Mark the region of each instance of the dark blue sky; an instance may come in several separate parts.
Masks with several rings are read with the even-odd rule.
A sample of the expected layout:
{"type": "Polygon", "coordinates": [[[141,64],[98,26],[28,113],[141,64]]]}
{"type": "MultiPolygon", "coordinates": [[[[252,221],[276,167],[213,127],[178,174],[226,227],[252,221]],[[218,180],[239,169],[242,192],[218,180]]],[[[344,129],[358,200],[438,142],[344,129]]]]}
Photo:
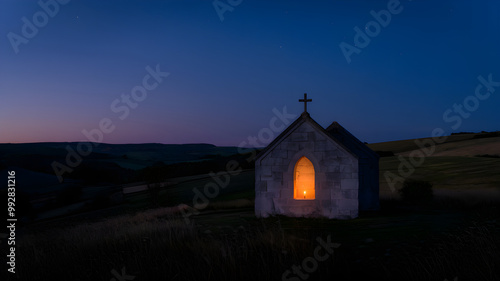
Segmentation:
{"type": "MultiPolygon", "coordinates": [[[[54,14],[44,19],[42,7],[35,1],[0,1],[0,105],[0,142],[79,141],[86,139],[82,131],[96,129],[103,118],[111,120],[114,131],[103,134],[102,142],[111,143],[189,143],[202,142],[220,145],[237,145],[267,128],[274,115],[273,107],[281,111],[286,106],[289,113],[300,114],[304,106],[297,101],[306,91],[313,101],[308,107],[311,116],[324,127],[336,120],[362,141],[376,142],[429,136],[435,127],[443,128],[448,133],[462,131],[499,130],[500,87],[482,100],[474,97],[479,75],[500,82],[500,1],[399,1],[398,11],[359,53],[351,54],[349,64],[339,46],[343,42],[355,46],[355,27],[365,31],[373,17],[369,11],[387,10],[393,1],[282,1],[219,0],[233,10],[224,12],[222,21],[211,1],[73,1],[48,8],[54,14]],[[141,86],[149,65],[153,70],[158,64],[161,71],[171,73],[133,107],[127,105],[128,113],[115,107],[126,105],[120,100],[122,95],[129,95],[134,87],[141,86]],[[24,28],[32,38],[23,35],[24,17],[31,23],[38,20],[38,32],[24,28]],[[467,119],[453,108],[463,103],[465,98],[468,102],[467,119]],[[449,108],[448,120],[442,118],[449,108]],[[111,105],[118,99],[113,112],[111,105]]],[[[487,93],[483,86],[482,97],[487,93]]],[[[49,0],[42,3],[58,3],[49,0]]]]}

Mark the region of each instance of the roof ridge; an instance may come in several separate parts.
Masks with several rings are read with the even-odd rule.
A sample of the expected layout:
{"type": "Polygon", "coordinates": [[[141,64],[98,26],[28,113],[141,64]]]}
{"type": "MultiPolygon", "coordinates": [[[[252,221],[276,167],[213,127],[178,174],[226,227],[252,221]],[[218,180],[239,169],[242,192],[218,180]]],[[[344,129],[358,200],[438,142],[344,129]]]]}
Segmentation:
{"type": "Polygon", "coordinates": [[[317,128],[320,132],[324,133],[329,138],[348,152],[356,157],[358,157],[356,153],[355,153],[345,145],[345,144],[330,133],[312,118],[308,112],[304,112],[293,122],[282,132],[270,143],[261,151],[257,154],[255,158],[256,160],[260,158],[266,154],[269,150],[282,140],[285,135],[289,133],[292,128],[298,126],[301,121],[303,122],[310,121],[313,126],[317,128]]]}

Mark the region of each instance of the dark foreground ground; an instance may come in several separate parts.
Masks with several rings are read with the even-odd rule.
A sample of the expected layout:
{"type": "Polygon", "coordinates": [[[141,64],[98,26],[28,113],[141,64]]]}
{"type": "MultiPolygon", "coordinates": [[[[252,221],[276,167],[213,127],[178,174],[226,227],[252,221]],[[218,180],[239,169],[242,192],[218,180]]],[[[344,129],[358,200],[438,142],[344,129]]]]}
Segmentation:
{"type": "MultiPolygon", "coordinates": [[[[500,213],[496,203],[477,203],[471,206],[454,199],[435,199],[433,203],[423,206],[411,206],[395,200],[382,201],[382,211],[361,214],[360,218],[348,221],[275,217],[260,220],[254,217],[252,207],[208,209],[186,220],[176,212],[177,208],[158,208],[122,215],[111,215],[104,219],[77,216],[33,224],[19,230],[16,275],[3,273],[2,280],[373,280],[499,280],[500,274],[500,213]]],[[[2,253],[7,244],[2,243],[2,253]]]]}

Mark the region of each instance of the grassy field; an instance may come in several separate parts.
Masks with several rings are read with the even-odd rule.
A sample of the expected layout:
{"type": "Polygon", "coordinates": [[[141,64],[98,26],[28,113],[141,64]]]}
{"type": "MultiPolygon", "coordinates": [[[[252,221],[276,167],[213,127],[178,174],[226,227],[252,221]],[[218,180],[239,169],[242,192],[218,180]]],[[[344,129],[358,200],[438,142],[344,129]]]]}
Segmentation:
{"type": "MultiPolygon", "coordinates": [[[[361,212],[359,218],[352,220],[306,219],[277,216],[260,220],[254,216],[254,170],[246,170],[235,176],[229,177],[228,185],[209,201],[208,206],[186,220],[182,215],[181,203],[193,206],[194,189],[202,190],[206,184],[215,181],[208,174],[178,178],[174,183],[156,193],[142,192],[126,195],[122,204],[105,209],[30,224],[18,229],[17,252],[17,280],[120,280],[117,276],[127,275],[128,280],[178,280],[365,280],[373,279],[392,280],[500,280],[500,246],[500,158],[467,156],[467,150],[476,153],[478,142],[490,151],[499,138],[474,139],[471,135],[456,135],[439,148],[440,156],[425,157],[409,178],[430,181],[434,187],[434,198],[430,203],[410,204],[401,200],[397,191],[390,190],[384,176],[387,171],[397,173],[401,161],[399,156],[408,157],[413,140],[379,144],[379,150],[397,152],[396,156],[380,158],[381,210],[374,212],[361,212]],[[313,260],[319,239],[327,241],[329,236],[335,248],[324,261],[313,260]],[[304,267],[314,266],[314,270],[304,271],[304,267]],[[300,273],[293,273],[301,266],[300,273]]],[[[0,245],[4,252],[6,244],[0,245]]]]}
{"type": "MultiPolygon", "coordinates": [[[[500,158],[453,156],[442,156],[440,157],[428,157],[423,159],[423,163],[415,169],[410,178],[429,181],[433,184],[436,196],[445,195],[457,198],[463,197],[468,198],[483,197],[484,200],[500,200],[500,158]]],[[[160,192],[162,205],[174,205],[181,202],[191,205],[194,196],[193,187],[202,190],[205,185],[213,181],[208,175],[204,177],[185,177],[183,182],[160,192]]],[[[236,176],[232,176],[228,187],[221,190],[219,195],[210,202],[212,204],[219,201],[225,201],[237,199],[247,199],[252,200],[254,196],[254,170],[247,170],[236,176]]],[[[380,194],[383,199],[399,199],[399,194],[390,189],[384,173],[388,171],[398,175],[398,168],[401,162],[395,155],[394,157],[384,157],[380,159],[380,194]]],[[[138,203],[143,202],[148,195],[143,193],[138,199],[131,198],[131,200],[138,203]]]]}
{"type": "Polygon", "coordinates": [[[435,149],[431,156],[474,156],[483,154],[498,155],[500,156],[500,137],[491,136],[487,134],[460,134],[447,136],[444,142],[437,144],[430,138],[426,138],[403,140],[369,144],[368,145],[373,151],[391,151],[395,153],[407,156],[411,151],[420,149],[418,143],[434,143],[435,145],[435,149]]]}
{"type": "Polygon", "coordinates": [[[406,210],[396,202],[382,201],[383,210],[375,214],[364,214],[359,219],[344,221],[321,219],[308,219],[277,217],[257,220],[253,215],[253,208],[235,208],[205,211],[187,224],[182,217],[176,216],[174,208],[159,208],[128,215],[122,215],[95,222],[75,223],[71,226],[28,232],[19,239],[18,274],[19,280],[110,280],[115,277],[111,271],[122,272],[123,267],[128,276],[133,276],[135,280],[280,280],[285,272],[295,265],[302,266],[305,259],[312,257],[318,244],[317,239],[330,240],[338,246],[326,260],[317,263],[317,269],[308,273],[308,280],[363,280],[376,277],[381,280],[451,280],[456,276],[461,280],[497,280],[498,276],[500,226],[497,207],[490,205],[472,211],[453,208],[437,210],[429,206],[420,209],[406,210]]]}
{"type": "MultiPolygon", "coordinates": [[[[472,185],[455,188],[438,185],[434,192],[441,195],[430,204],[409,205],[397,199],[382,199],[380,212],[362,212],[359,219],[343,221],[338,220],[277,217],[258,219],[253,216],[253,171],[249,170],[231,178],[228,186],[198,215],[189,217],[188,224],[175,207],[163,207],[150,209],[151,203],[148,192],[127,197],[127,215],[104,215],[104,219],[83,217],[63,218],[50,226],[42,224],[23,230],[24,234],[19,239],[19,280],[67,279],[76,280],[110,280],[115,277],[111,271],[121,272],[124,267],[128,276],[141,280],[280,280],[285,272],[313,255],[318,244],[317,237],[326,240],[329,235],[332,241],[340,245],[328,259],[318,263],[317,268],[308,274],[308,280],[363,280],[376,277],[385,280],[454,280],[497,280],[500,274],[497,266],[500,262],[500,211],[496,202],[489,196],[478,196],[474,204],[470,204],[472,185]],[[453,196],[463,191],[466,198],[453,196]],[[452,193],[438,193],[447,190],[452,193]]],[[[171,205],[175,202],[184,202],[192,205],[193,188],[201,188],[212,180],[211,177],[185,177],[182,182],[160,192],[160,205],[171,205]]],[[[433,157],[420,168],[450,175],[447,171],[467,167],[471,161],[460,157],[433,157]]],[[[499,165],[498,159],[477,157],[476,167],[499,165]]],[[[382,167],[396,167],[396,157],[389,157],[382,162],[382,167]]],[[[430,180],[437,182],[455,178],[443,176],[430,180]]],[[[480,179],[497,175],[493,172],[476,177],[480,179]]],[[[417,177],[426,173],[415,171],[417,177]]]]}
{"type": "MultiPolygon", "coordinates": [[[[420,139],[399,140],[395,141],[391,141],[378,143],[368,144],[371,149],[375,151],[391,151],[395,153],[399,153],[411,151],[420,148],[415,141],[416,140],[420,142],[424,142],[433,139],[429,138],[420,138],[420,139]]],[[[478,140],[473,138],[476,136],[481,134],[459,134],[457,135],[451,135],[446,137],[446,141],[442,144],[439,144],[438,146],[451,143],[452,147],[457,145],[458,141],[459,142],[470,140],[478,140]]]]}
{"type": "MultiPolygon", "coordinates": [[[[493,194],[500,191],[500,158],[476,157],[454,156],[441,156],[437,157],[429,157],[422,159],[423,163],[415,168],[411,178],[428,181],[432,183],[436,189],[443,189],[460,191],[467,190],[490,190],[493,194]]],[[[396,157],[385,157],[380,159],[380,191],[381,195],[388,196],[393,192],[389,187],[386,179],[384,175],[387,170],[398,175],[398,169],[402,162],[396,157]]],[[[408,156],[404,158],[408,161],[408,156]]]]}

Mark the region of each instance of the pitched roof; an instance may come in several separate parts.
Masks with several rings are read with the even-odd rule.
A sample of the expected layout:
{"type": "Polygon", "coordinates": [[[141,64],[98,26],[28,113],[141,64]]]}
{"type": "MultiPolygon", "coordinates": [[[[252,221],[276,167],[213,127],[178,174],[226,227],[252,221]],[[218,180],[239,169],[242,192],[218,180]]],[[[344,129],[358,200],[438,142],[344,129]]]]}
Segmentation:
{"type": "MultiPolygon", "coordinates": [[[[308,112],[304,112],[278,136],[269,144],[257,155],[255,159],[257,160],[264,156],[270,149],[274,147],[281,142],[283,138],[293,131],[296,127],[304,122],[307,122],[331,139],[336,143],[342,147],[348,152],[358,158],[360,156],[353,151],[341,141],[334,136],[334,135],[330,133],[326,130],[313,119],[310,116],[308,112]]],[[[351,135],[351,136],[359,142],[355,137],[351,135]]]]}
{"type": "Polygon", "coordinates": [[[333,122],[331,125],[326,128],[326,131],[341,143],[348,147],[352,151],[360,158],[364,158],[363,155],[365,155],[371,158],[379,158],[378,154],[372,150],[343,127],[337,122],[333,122]]]}

